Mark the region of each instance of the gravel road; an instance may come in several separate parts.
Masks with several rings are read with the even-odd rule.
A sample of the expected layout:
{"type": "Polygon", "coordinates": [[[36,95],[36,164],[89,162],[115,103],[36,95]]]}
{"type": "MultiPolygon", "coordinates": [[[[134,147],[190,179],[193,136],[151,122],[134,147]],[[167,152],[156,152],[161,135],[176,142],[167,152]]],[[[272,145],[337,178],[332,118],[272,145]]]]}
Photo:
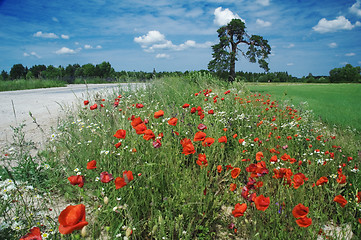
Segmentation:
{"type": "Polygon", "coordinates": [[[104,93],[116,90],[121,94],[125,89],[129,89],[143,88],[146,84],[138,83],[130,84],[77,84],[64,87],[41,89],[0,92],[0,149],[4,149],[7,143],[12,141],[13,131],[10,126],[18,126],[23,122],[26,126],[24,127],[25,139],[34,141],[38,147],[49,138],[51,134],[51,128],[56,127],[59,119],[65,113],[64,106],[68,109],[74,109],[78,104],[92,96],[97,92],[104,93]],[[29,113],[30,111],[37,122],[44,131],[44,133],[37,127],[29,113]]]}

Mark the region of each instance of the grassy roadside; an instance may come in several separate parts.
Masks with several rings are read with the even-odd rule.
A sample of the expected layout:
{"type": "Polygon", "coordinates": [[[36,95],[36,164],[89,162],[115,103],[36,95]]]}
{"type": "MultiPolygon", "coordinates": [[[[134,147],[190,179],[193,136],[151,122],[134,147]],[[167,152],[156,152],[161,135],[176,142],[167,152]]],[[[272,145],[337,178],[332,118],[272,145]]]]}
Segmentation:
{"type": "Polygon", "coordinates": [[[21,80],[7,81],[0,81],[0,92],[3,91],[10,91],[19,90],[32,89],[43,88],[60,87],[64,87],[68,84],[66,82],[53,80],[29,80],[19,79],[21,80]]]}
{"type": "MultiPolygon", "coordinates": [[[[345,143],[332,129],[322,125],[307,108],[291,108],[274,96],[247,93],[247,89],[240,83],[228,86],[208,76],[194,75],[188,79],[172,78],[159,80],[145,90],[137,92],[115,92],[110,96],[102,96],[89,100],[89,104],[80,106],[78,112],[69,115],[53,136],[46,151],[39,154],[35,160],[26,156],[26,150],[20,157],[18,149],[28,145],[24,143],[18,144],[2,158],[7,161],[21,161],[22,167],[14,172],[13,176],[1,174],[13,182],[19,182],[16,187],[2,178],[7,200],[1,205],[1,209],[13,209],[16,217],[4,214],[4,224],[15,220],[18,225],[9,224],[0,230],[18,238],[36,226],[51,239],[59,239],[58,219],[49,217],[49,211],[42,210],[40,216],[34,215],[35,211],[31,206],[15,208],[21,205],[21,193],[27,189],[22,184],[34,185],[45,196],[51,195],[66,202],[61,211],[67,206],[84,204],[87,224],[86,234],[89,239],[162,239],[288,239],[292,238],[315,239],[323,228],[321,236],[334,236],[324,228],[331,221],[342,227],[350,226],[356,238],[361,236],[360,195],[361,187],[357,144],[345,143]],[[348,202],[342,207],[334,198],[340,194],[348,202]],[[318,183],[322,176],[327,178],[327,182],[318,183]]],[[[63,235],[64,239],[80,239],[80,232],[76,230],[69,235],[63,235]]]]}

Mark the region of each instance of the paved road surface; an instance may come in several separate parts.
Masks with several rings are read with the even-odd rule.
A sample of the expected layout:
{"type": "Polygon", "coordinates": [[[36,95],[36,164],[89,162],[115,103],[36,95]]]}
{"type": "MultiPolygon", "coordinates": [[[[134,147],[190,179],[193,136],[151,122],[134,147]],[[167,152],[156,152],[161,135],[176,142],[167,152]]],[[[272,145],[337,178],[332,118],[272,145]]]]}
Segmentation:
{"type": "Polygon", "coordinates": [[[82,84],[70,85],[65,87],[41,89],[0,92],[0,149],[4,148],[7,142],[12,141],[13,131],[10,126],[17,126],[22,123],[26,123],[25,131],[26,135],[26,139],[31,139],[38,145],[45,141],[51,134],[51,127],[56,127],[58,119],[66,112],[62,108],[62,106],[67,106],[67,108],[74,108],[76,104],[85,100],[97,92],[111,92],[116,89],[121,94],[123,89],[144,87],[144,84],[134,84],[88,84],[88,86],[82,84]],[[43,128],[45,133],[43,133],[39,130],[31,117],[30,118],[29,111],[35,117],[39,125],[43,128]]]}

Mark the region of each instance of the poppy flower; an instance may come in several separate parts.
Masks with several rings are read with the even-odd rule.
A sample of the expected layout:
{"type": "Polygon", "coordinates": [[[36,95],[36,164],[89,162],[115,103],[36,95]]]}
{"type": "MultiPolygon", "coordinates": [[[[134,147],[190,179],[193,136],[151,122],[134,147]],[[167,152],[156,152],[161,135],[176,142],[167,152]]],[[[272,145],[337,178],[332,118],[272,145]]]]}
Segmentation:
{"type": "Polygon", "coordinates": [[[254,199],[254,200],[256,208],[261,211],[265,211],[269,206],[270,202],[270,198],[268,196],[267,198],[262,195],[258,196],[254,199]]]}
{"type": "Polygon", "coordinates": [[[290,159],[291,157],[289,155],[285,153],[285,154],[281,156],[281,160],[286,161],[290,159]]]}
{"type": "Polygon", "coordinates": [[[339,203],[341,207],[345,207],[346,203],[347,205],[347,201],[342,195],[339,195],[335,196],[335,197],[333,201],[339,203]]]}
{"type": "Polygon", "coordinates": [[[233,168],[231,172],[231,177],[235,179],[236,178],[239,176],[241,169],[236,167],[237,168],[233,168]]]}
{"type": "Polygon", "coordinates": [[[136,106],[136,108],[140,109],[138,108],[143,108],[145,106],[142,104],[137,103],[136,106]]]}
{"type": "Polygon", "coordinates": [[[84,102],[84,105],[88,105],[89,103],[88,99],[87,101],[86,99],[84,102]]]}
{"type": "Polygon", "coordinates": [[[341,172],[340,174],[339,172],[338,178],[336,180],[339,184],[343,184],[346,183],[346,176],[341,172]]]}
{"type": "Polygon", "coordinates": [[[324,177],[321,177],[318,181],[317,179],[316,186],[319,186],[324,184],[328,182],[328,178],[323,176],[324,177]]]}
{"type": "Polygon", "coordinates": [[[119,148],[120,147],[122,143],[120,142],[116,143],[114,146],[117,148],[119,148]]]}
{"type": "Polygon", "coordinates": [[[213,138],[208,137],[202,142],[202,146],[207,146],[208,147],[212,145],[214,143],[215,139],[213,138]]]}
{"type": "Polygon", "coordinates": [[[126,134],[126,130],[120,129],[118,130],[117,130],[115,134],[113,136],[119,139],[125,139],[126,134]]]}
{"type": "Polygon", "coordinates": [[[242,204],[238,203],[235,205],[235,209],[232,211],[232,215],[235,217],[238,217],[243,216],[245,211],[246,211],[247,207],[248,206],[244,203],[242,204]]]}
{"type": "Polygon", "coordinates": [[[84,185],[84,177],[80,175],[76,175],[68,177],[69,182],[73,185],[78,185],[81,189],[84,185]]]}
{"type": "Polygon", "coordinates": [[[264,157],[263,153],[261,152],[257,152],[256,155],[256,160],[259,161],[264,157]]]}
{"type": "Polygon", "coordinates": [[[178,119],[176,118],[170,118],[172,119],[168,120],[168,124],[174,126],[178,125],[177,124],[178,119]]]}
{"type": "Polygon", "coordinates": [[[153,140],[155,139],[155,135],[151,129],[148,129],[144,131],[144,133],[143,138],[148,141],[148,140],[153,139],[153,140]]]}
{"type": "Polygon", "coordinates": [[[195,153],[195,149],[191,140],[186,138],[185,138],[180,141],[180,142],[183,148],[183,152],[182,153],[186,155],[193,154],[195,153]]]}
{"type": "Polygon", "coordinates": [[[358,200],[357,203],[360,203],[361,201],[361,191],[359,191],[356,196],[358,200]]]}
{"type": "Polygon", "coordinates": [[[87,163],[87,169],[96,169],[97,168],[96,165],[96,160],[93,160],[87,163]]]}
{"type": "Polygon", "coordinates": [[[30,232],[20,238],[20,240],[42,240],[40,229],[39,227],[32,227],[34,228],[30,229],[30,232]]]}
{"type": "Polygon", "coordinates": [[[304,205],[300,203],[300,204],[297,205],[293,208],[292,213],[295,218],[302,218],[306,216],[309,212],[309,208],[304,206],[304,205]]]}
{"type": "Polygon", "coordinates": [[[210,110],[209,109],[208,114],[214,114],[214,110],[210,110]]]}
{"type": "Polygon", "coordinates": [[[236,190],[237,186],[235,183],[231,183],[230,186],[230,191],[232,191],[232,192],[236,190]]]}
{"type": "Polygon", "coordinates": [[[132,119],[131,126],[134,128],[140,124],[143,123],[143,122],[140,117],[135,118],[133,115],[132,117],[131,121],[132,119]]]}
{"type": "Polygon", "coordinates": [[[136,134],[140,135],[145,133],[145,132],[147,129],[146,125],[143,123],[142,123],[138,125],[134,128],[136,130],[136,134]]]}
{"type": "Polygon", "coordinates": [[[163,116],[164,115],[164,111],[162,110],[160,110],[154,113],[154,118],[158,119],[158,118],[163,116]]]}
{"type": "Polygon", "coordinates": [[[107,172],[102,172],[100,175],[100,179],[102,183],[107,183],[113,180],[114,179],[112,175],[113,174],[111,174],[107,172]]]}
{"type": "Polygon", "coordinates": [[[200,131],[196,133],[193,140],[194,142],[199,141],[204,141],[206,137],[206,133],[200,131]]]}
{"type": "Polygon", "coordinates": [[[186,103],[187,104],[185,104],[181,107],[185,108],[188,108],[190,105],[186,103]]]}
{"type": "Polygon", "coordinates": [[[201,123],[202,124],[199,124],[197,128],[200,130],[201,130],[207,129],[207,126],[201,123]]]}
{"type": "Polygon", "coordinates": [[[204,154],[199,154],[198,156],[198,160],[196,162],[199,166],[203,167],[208,166],[208,161],[206,159],[206,155],[204,154]]]}
{"type": "Polygon", "coordinates": [[[244,144],[242,143],[246,140],[242,139],[240,139],[238,140],[240,144],[244,144]]]}
{"type": "Polygon", "coordinates": [[[88,225],[88,223],[85,219],[85,207],[82,203],[78,205],[71,205],[66,207],[60,214],[58,218],[59,224],[59,232],[62,234],[69,234],[71,233],[75,230],[79,230],[83,228],[84,226],[88,225]]]}
{"type": "Polygon", "coordinates": [[[222,172],[222,167],[223,166],[219,165],[217,167],[217,172],[220,173],[222,172]]]}
{"type": "Polygon", "coordinates": [[[220,143],[227,143],[227,137],[225,136],[223,136],[219,138],[218,141],[220,143]]]}
{"type": "Polygon", "coordinates": [[[293,176],[293,180],[292,183],[294,188],[297,189],[302,185],[305,183],[303,182],[308,180],[303,173],[298,173],[293,176]]]}
{"type": "Polygon", "coordinates": [[[122,177],[118,177],[115,179],[115,183],[116,189],[117,189],[121,188],[128,184],[128,183],[134,179],[132,172],[133,171],[124,171],[123,173],[123,177],[121,178],[122,177]]]}
{"type": "Polygon", "coordinates": [[[298,219],[297,218],[296,223],[299,225],[297,226],[303,227],[307,227],[311,225],[312,223],[312,219],[307,217],[303,217],[298,219]]]}
{"type": "Polygon", "coordinates": [[[153,143],[152,143],[154,148],[160,148],[162,144],[161,143],[160,139],[155,140],[157,141],[153,141],[153,143]]]}
{"type": "Polygon", "coordinates": [[[94,110],[97,109],[97,104],[93,104],[95,105],[90,106],[90,110],[94,110]]]}
{"type": "Polygon", "coordinates": [[[276,155],[275,155],[270,158],[270,162],[277,162],[278,160],[276,155]]]}
{"type": "Polygon", "coordinates": [[[192,106],[191,111],[192,114],[196,112],[196,108],[194,106],[193,108],[192,106]]]}

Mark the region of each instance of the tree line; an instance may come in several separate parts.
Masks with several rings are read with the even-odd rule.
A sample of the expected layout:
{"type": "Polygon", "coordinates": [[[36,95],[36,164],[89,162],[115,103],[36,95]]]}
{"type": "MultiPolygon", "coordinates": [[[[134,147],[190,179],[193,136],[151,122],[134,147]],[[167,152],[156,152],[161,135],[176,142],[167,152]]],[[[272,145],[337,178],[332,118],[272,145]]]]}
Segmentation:
{"type": "MultiPolygon", "coordinates": [[[[51,79],[64,81],[68,83],[74,83],[75,79],[80,78],[98,78],[105,82],[128,81],[144,81],[164,77],[186,77],[191,73],[190,71],[158,72],[154,69],[152,72],[136,71],[115,71],[109,62],[104,62],[94,65],[90,63],[83,65],[75,64],[64,67],[62,66],[55,67],[52,65],[35,65],[29,68],[25,67],[21,64],[14,64],[9,73],[4,70],[0,73],[0,80],[5,81],[9,81],[19,79],[51,79]]],[[[293,82],[316,83],[361,83],[361,67],[353,67],[350,63],[345,66],[340,68],[335,68],[330,71],[328,76],[313,76],[311,73],[300,78],[292,76],[286,72],[273,72],[261,73],[245,72],[241,71],[235,72],[235,81],[256,82],[293,82]]],[[[228,72],[224,71],[220,71],[200,70],[199,72],[203,74],[209,74],[225,80],[229,78],[228,72]]]]}

